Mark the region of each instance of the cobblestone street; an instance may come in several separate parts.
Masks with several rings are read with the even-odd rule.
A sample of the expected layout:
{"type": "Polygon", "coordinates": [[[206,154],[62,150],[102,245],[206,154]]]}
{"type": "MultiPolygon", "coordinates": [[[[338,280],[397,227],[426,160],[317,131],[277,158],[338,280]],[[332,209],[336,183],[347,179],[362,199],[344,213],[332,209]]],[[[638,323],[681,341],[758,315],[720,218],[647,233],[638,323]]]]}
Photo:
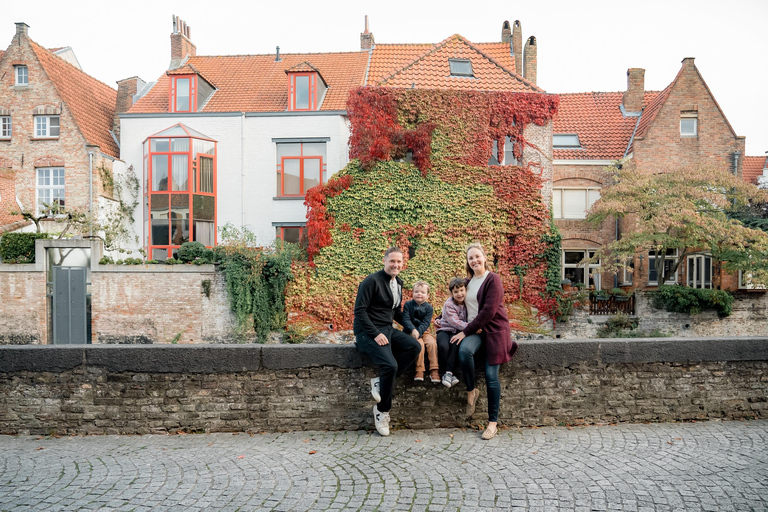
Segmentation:
{"type": "Polygon", "coordinates": [[[718,511],[768,510],[768,421],[714,422],[505,429],[493,441],[481,441],[477,430],[397,430],[388,439],[368,432],[306,432],[275,434],[224,434],[70,437],[0,436],[0,511],[80,510],[131,511],[166,510],[188,511],[419,510],[483,511],[488,510],[582,510],[663,511],[696,510],[718,511]]]}

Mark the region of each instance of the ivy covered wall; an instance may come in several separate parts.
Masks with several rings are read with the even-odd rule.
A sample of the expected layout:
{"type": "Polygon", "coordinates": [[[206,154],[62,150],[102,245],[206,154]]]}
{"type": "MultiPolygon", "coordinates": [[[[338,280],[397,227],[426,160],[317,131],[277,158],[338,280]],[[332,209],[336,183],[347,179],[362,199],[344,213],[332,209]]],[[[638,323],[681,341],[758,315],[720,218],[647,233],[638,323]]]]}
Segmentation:
{"type": "MultiPolygon", "coordinates": [[[[295,314],[293,323],[323,323],[337,329],[350,329],[357,285],[367,274],[382,269],[382,254],[389,245],[397,245],[405,252],[406,268],[401,275],[409,292],[414,281],[425,280],[432,286],[430,301],[438,312],[448,295],[447,283],[451,277],[465,275],[463,249],[472,241],[482,241],[504,282],[507,300],[510,304],[521,299],[546,313],[556,305],[546,286],[554,273],[548,271],[553,237],[548,209],[541,195],[542,175],[540,164],[552,152],[539,141],[551,141],[551,136],[528,136],[532,133],[550,133],[551,120],[558,107],[558,97],[544,94],[373,88],[366,87],[352,92],[347,106],[351,123],[350,156],[353,160],[330,181],[309,191],[306,196],[309,262],[294,263],[294,279],[287,290],[286,305],[295,314]],[[533,150],[543,158],[527,158],[523,166],[488,166],[495,142],[499,154],[503,154],[506,137],[511,139],[517,159],[533,150]]],[[[558,283],[549,283],[550,291],[559,285],[559,272],[555,273],[558,283]]]]}

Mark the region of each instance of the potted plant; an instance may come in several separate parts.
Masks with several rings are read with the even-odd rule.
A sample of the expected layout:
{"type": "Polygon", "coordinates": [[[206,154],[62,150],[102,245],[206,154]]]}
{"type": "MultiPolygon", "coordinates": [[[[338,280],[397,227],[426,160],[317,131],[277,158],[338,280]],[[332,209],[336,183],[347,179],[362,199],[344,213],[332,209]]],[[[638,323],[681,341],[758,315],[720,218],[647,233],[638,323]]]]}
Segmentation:
{"type": "Polygon", "coordinates": [[[563,291],[571,291],[572,287],[572,283],[570,279],[566,278],[561,281],[561,283],[563,291]]]}
{"type": "Polygon", "coordinates": [[[613,295],[614,299],[614,301],[619,302],[625,302],[629,300],[629,295],[623,289],[619,288],[615,288],[611,290],[611,294],[613,295]]]}
{"type": "Polygon", "coordinates": [[[578,282],[573,285],[577,288],[578,291],[582,291],[585,287],[586,285],[582,282],[578,282]]]}
{"type": "Polygon", "coordinates": [[[609,299],[609,295],[608,291],[601,289],[595,292],[593,296],[595,300],[600,301],[606,301],[609,299]]]}

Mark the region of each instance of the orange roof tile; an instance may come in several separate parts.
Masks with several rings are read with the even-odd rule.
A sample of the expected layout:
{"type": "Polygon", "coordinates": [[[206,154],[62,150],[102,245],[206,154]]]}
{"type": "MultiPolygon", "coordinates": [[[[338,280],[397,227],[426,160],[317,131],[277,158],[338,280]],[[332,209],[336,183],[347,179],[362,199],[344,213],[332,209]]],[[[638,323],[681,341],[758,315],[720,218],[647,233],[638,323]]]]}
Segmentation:
{"type": "MultiPolygon", "coordinates": [[[[623,158],[639,117],[624,117],[620,109],[624,92],[589,92],[560,94],[560,104],[558,112],[553,121],[554,134],[578,134],[582,149],[553,149],[554,159],[581,160],[614,160],[623,158]]],[[[660,93],[646,91],[644,100],[647,110],[660,93]]]]}
{"type": "Polygon", "coordinates": [[[763,156],[745,156],[743,163],[743,179],[750,183],[757,184],[758,178],[763,175],[763,169],[768,168],[768,158],[763,156]]]}
{"type": "Polygon", "coordinates": [[[68,62],[30,40],[31,46],[46,73],[56,88],[61,98],[70,110],[75,121],[88,143],[98,145],[103,153],[118,158],[120,153],[117,144],[110,133],[113,126],[113,119],[116,107],[117,91],[109,86],[88,75],[68,62]]]}
{"type": "MultiPolygon", "coordinates": [[[[369,52],[342,52],[344,53],[281,54],[281,61],[275,61],[275,55],[201,56],[191,57],[184,66],[194,69],[218,88],[201,111],[208,112],[278,112],[287,110],[288,100],[288,82],[285,71],[305,62],[311,62],[329,86],[320,109],[322,111],[345,110],[348,91],[363,84],[369,52]]],[[[169,77],[164,73],[155,86],[130,109],[128,113],[168,113],[168,97],[169,77]]]]}
{"type": "Polygon", "coordinates": [[[390,87],[406,88],[466,90],[497,91],[543,92],[539,87],[506,68],[459,35],[455,34],[433,47],[429,51],[398,71],[380,81],[379,85],[390,87]],[[472,61],[473,77],[451,76],[449,59],[463,59],[472,61]]]}

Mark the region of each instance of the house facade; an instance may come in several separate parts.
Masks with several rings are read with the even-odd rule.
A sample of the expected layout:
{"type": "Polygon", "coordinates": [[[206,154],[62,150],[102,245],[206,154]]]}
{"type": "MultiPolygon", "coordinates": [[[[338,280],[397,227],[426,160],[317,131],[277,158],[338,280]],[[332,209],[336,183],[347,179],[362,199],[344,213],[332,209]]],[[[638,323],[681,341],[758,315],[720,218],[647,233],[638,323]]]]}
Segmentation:
{"type": "Polygon", "coordinates": [[[18,230],[35,230],[33,224],[12,212],[26,212],[37,218],[48,217],[40,223],[43,230],[54,231],[62,229],[54,223],[55,212],[77,210],[98,218],[110,204],[112,191],[105,184],[120,166],[118,141],[113,132],[118,100],[118,91],[83,72],[70,48],[47,50],[28,37],[28,25],[17,22],[15,36],[6,50],[0,53],[0,176],[0,233],[18,230]]]}
{"type": "MultiPolygon", "coordinates": [[[[727,168],[736,175],[744,176],[745,138],[736,134],[691,58],[685,58],[675,79],[662,91],[646,91],[644,87],[645,70],[633,67],[627,71],[627,90],[623,92],[561,94],[561,108],[554,122],[553,145],[554,149],[553,202],[554,217],[563,239],[563,278],[597,288],[608,289],[621,285],[643,288],[658,286],[654,265],[655,254],[639,254],[617,275],[600,275],[600,261],[586,265],[582,261],[593,256],[598,249],[618,238],[624,228],[621,221],[610,218],[597,227],[584,222],[587,210],[600,198],[601,189],[609,185],[611,178],[605,167],[625,158],[638,165],[670,171],[683,166],[715,166],[727,168]]],[[[687,256],[669,282],[705,288],[713,287],[713,265],[708,253],[687,256]]],[[[738,275],[722,274],[722,288],[737,289],[741,284],[738,275]]],[[[678,254],[664,255],[667,266],[677,261],[678,254]]]]}

